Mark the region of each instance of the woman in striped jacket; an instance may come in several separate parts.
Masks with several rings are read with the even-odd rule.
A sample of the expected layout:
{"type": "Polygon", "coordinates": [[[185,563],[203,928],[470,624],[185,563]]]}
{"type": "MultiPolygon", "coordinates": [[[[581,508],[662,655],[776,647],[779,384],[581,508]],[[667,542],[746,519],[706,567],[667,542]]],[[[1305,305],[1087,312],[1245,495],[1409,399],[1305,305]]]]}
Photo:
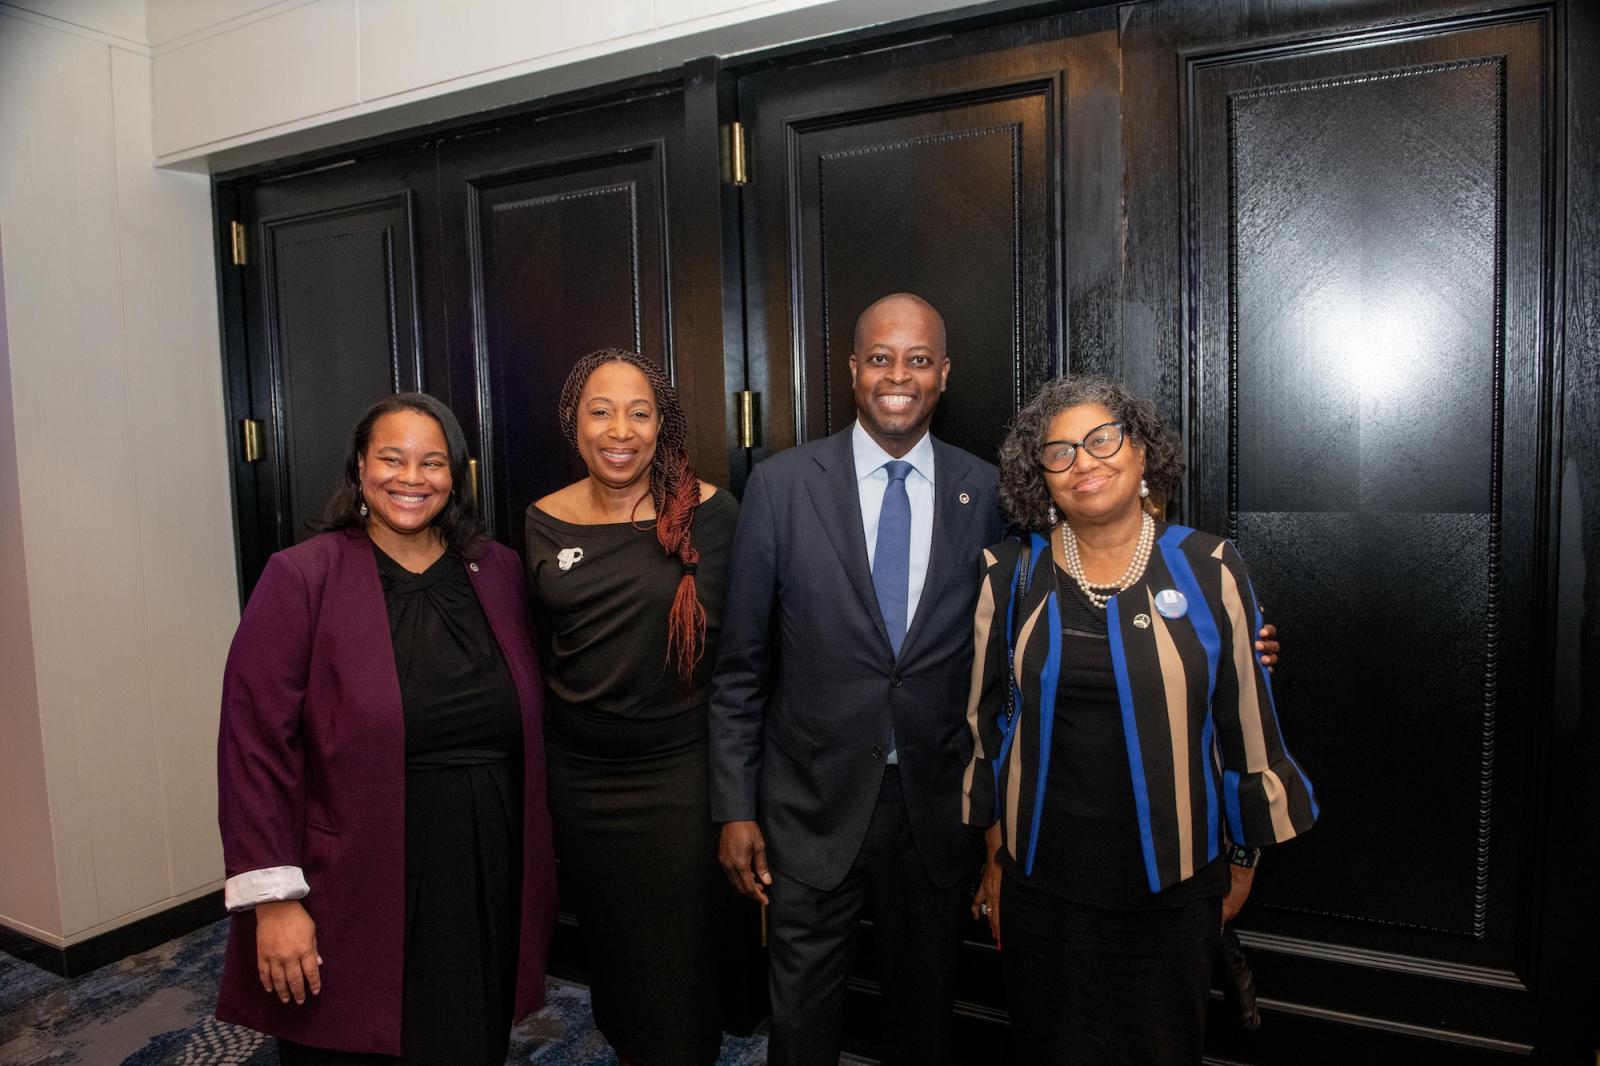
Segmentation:
{"type": "Polygon", "coordinates": [[[1019,413],[1001,450],[1000,501],[1010,523],[1028,534],[988,548],[975,621],[975,657],[968,715],[975,751],[965,777],[964,818],[986,830],[989,860],[973,909],[986,915],[999,942],[1012,1014],[1012,1062],[1191,1064],[1201,1061],[1209,981],[1220,925],[1235,914],[1249,892],[1258,848],[1302,834],[1318,817],[1311,785],[1283,744],[1270,682],[1250,643],[1261,617],[1242,559],[1228,540],[1159,520],[1150,501],[1164,498],[1182,468],[1177,438],[1152,405],[1105,377],[1070,377],[1051,382],[1019,413]]]}

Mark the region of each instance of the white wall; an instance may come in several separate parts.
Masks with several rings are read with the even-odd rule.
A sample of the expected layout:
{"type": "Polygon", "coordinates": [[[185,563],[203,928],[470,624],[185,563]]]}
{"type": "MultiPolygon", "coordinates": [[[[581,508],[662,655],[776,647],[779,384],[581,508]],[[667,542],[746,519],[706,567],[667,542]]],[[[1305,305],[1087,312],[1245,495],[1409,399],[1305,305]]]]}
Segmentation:
{"type": "Polygon", "coordinates": [[[148,0],[148,27],[154,61],[155,141],[158,164],[217,170],[307,151],[580,87],[675,67],[698,56],[732,54],[961,6],[966,0],[451,0],[148,0]]]}
{"type": "MultiPolygon", "coordinates": [[[[27,868],[0,878],[0,921],[62,946],[209,890],[221,883],[221,858],[215,823],[214,751],[221,665],[238,613],[207,179],[153,169],[150,57],[136,34],[145,22],[139,0],[36,0],[27,7],[0,3],[0,235],[4,255],[5,358],[9,403],[0,403],[0,442],[13,435],[15,515],[0,554],[0,626],[25,632],[31,644],[32,698],[23,676],[5,678],[1,775],[16,763],[32,775],[7,783],[0,815],[0,865],[27,868]],[[39,826],[48,826],[49,854],[40,854],[39,826]]],[[[8,490],[6,463],[0,460],[0,508],[8,490]]]]}
{"type": "Polygon", "coordinates": [[[61,916],[46,785],[43,742],[40,727],[26,571],[4,296],[4,228],[0,225],[0,911],[11,925],[30,930],[60,930],[61,916]]]}

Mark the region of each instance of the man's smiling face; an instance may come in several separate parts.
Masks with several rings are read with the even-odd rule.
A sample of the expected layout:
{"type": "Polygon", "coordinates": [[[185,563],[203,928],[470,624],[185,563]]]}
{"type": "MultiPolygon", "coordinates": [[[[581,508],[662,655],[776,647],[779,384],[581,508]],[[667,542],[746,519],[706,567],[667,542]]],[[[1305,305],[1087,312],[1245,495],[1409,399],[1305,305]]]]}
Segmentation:
{"type": "Polygon", "coordinates": [[[949,368],[943,322],[931,307],[911,297],[894,296],[872,305],[857,324],[855,346],[850,365],[858,419],[868,434],[890,455],[903,456],[927,431],[939,399],[946,386],[949,368]]]}

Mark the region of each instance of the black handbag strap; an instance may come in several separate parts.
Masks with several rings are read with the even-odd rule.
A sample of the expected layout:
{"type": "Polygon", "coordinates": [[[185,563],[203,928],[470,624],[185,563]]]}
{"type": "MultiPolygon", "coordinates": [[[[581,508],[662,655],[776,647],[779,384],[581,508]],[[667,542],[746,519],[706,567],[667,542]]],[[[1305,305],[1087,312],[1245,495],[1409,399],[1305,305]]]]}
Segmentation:
{"type": "Polygon", "coordinates": [[[1011,729],[1020,696],[1014,661],[1016,639],[1022,623],[1023,609],[1026,604],[1031,576],[1032,552],[1031,537],[1024,536],[1020,543],[1021,550],[1017,562],[1017,591],[1010,603],[1010,618],[1006,634],[1007,650],[1008,684],[1005,711],[1005,726],[1007,733],[1011,729]]]}

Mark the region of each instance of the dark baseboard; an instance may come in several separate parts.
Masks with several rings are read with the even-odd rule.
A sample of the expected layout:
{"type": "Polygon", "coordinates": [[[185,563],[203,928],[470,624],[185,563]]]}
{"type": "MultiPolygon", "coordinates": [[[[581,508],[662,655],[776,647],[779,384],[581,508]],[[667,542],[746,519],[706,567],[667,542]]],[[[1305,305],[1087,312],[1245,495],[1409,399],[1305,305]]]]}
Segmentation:
{"type": "Polygon", "coordinates": [[[221,889],[64,948],[44,943],[7,927],[0,926],[0,950],[63,977],[77,977],[108,964],[149,949],[223,918],[226,913],[221,889]]]}

